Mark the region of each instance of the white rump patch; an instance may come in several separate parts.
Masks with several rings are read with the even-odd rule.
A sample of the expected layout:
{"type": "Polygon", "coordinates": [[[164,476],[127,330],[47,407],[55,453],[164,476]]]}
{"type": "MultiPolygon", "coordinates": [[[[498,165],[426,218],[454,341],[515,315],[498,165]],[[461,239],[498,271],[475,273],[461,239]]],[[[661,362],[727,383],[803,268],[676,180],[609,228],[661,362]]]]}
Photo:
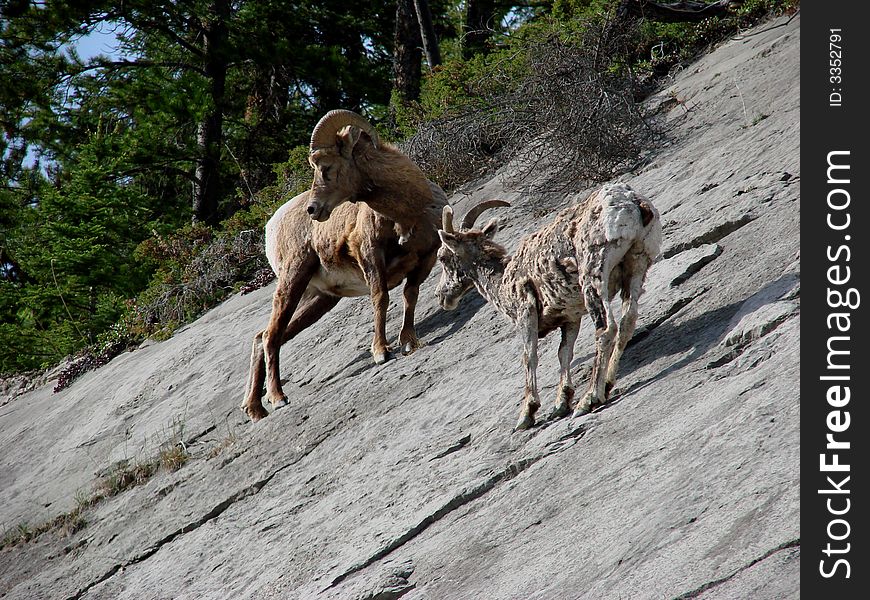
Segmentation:
{"type": "Polygon", "coordinates": [[[300,198],[307,195],[307,191],[296,196],[279,207],[270,218],[265,226],[265,251],[269,264],[276,276],[279,275],[280,266],[278,256],[278,238],[277,229],[285,214],[294,203],[301,202],[300,198]]]}
{"type": "Polygon", "coordinates": [[[598,198],[603,208],[602,215],[602,223],[606,240],[613,241],[628,239],[636,239],[639,235],[643,228],[639,207],[634,201],[636,194],[627,184],[608,184],[599,191],[598,198]]]}

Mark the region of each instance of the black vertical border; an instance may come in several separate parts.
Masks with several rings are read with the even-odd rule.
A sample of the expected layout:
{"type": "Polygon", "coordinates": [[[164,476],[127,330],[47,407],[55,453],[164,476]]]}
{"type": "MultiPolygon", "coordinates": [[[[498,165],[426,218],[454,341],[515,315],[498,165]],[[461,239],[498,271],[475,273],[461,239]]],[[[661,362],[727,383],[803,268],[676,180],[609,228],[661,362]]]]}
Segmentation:
{"type": "MultiPolygon", "coordinates": [[[[870,268],[869,152],[870,144],[870,98],[866,81],[870,76],[870,24],[864,2],[816,0],[799,4],[801,23],[801,252],[802,281],[801,354],[801,593],[806,598],[866,599],[870,593],[870,535],[867,530],[870,442],[868,381],[870,377],[870,351],[867,326],[870,297],[867,281],[870,268]],[[837,341],[835,347],[850,350],[849,356],[839,355],[839,361],[852,367],[835,372],[850,378],[840,384],[850,387],[850,402],[838,409],[828,404],[827,393],[833,383],[820,378],[835,373],[827,368],[829,338],[836,335],[849,337],[849,342],[837,341]],[[849,441],[849,450],[826,450],[829,414],[834,410],[849,411],[849,429],[834,434],[836,441],[849,441]],[[833,151],[848,151],[850,155],[837,155],[836,162],[850,164],[848,185],[828,183],[828,154],[833,151]],[[828,289],[845,291],[851,287],[861,294],[858,308],[830,307],[828,289]],[[832,29],[842,29],[841,82],[831,80],[836,56],[831,54],[830,37],[832,29]],[[835,212],[828,207],[828,193],[840,187],[849,193],[849,207],[835,212]],[[832,453],[839,453],[839,463],[849,465],[849,472],[821,472],[820,455],[827,452],[830,463],[832,453]],[[829,329],[829,314],[848,311],[850,326],[848,333],[829,329]],[[835,286],[829,282],[829,268],[840,265],[834,276],[844,277],[846,265],[851,269],[849,282],[835,286]],[[841,562],[830,579],[822,576],[821,569],[830,573],[839,557],[849,561],[849,579],[841,562]],[[848,228],[837,232],[828,225],[829,212],[835,224],[843,224],[847,211],[850,219],[848,228]],[[819,491],[832,488],[828,475],[849,494],[826,494],[819,491]],[[831,515],[825,502],[831,498],[833,510],[843,510],[849,498],[849,511],[840,516],[831,515]],[[839,541],[829,539],[828,526],[837,517],[848,521],[831,524],[831,532],[838,538],[848,532],[848,537],[839,541]],[[842,106],[831,106],[831,93],[842,93],[842,106]],[[835,262],[828,258],[844,245],[849,247],[850,261],[844,249],[835,262]],[[850,549],[843,554],[824,554],[829,542],[834,549],[850,549]],[[850,478],[846,484],[841,483],[847,474],[850,478]]],[[[846,196],[837,191],[833,203],[844,204],[846,196]]],[[[842,414],[833,417],[835,426],[845,418],[842,414]]]]}

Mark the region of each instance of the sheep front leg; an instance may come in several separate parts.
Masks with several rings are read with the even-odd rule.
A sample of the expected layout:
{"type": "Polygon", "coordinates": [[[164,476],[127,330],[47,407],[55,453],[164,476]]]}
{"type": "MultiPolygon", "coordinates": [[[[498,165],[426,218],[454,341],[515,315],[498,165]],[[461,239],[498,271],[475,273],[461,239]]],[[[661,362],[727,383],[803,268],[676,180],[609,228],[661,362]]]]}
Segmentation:
{"type": "Polygon", "coordinates": [[[374,333],[370,351],[376,364],[384,364],[388,359],[391,350],[388,345],[386,335],[386,318],[389,302],[385,260],[381,251],[375,248],[369,248],[366,252],[368,259],[363,266],[363,271],[370,289],[374,316],[374,333]]]}
{"type": "Polygon", "coordinates": [[[524,309],[518,321],[518,332],[521,338],[523,347],[523,360],[526,377],[524,399],[519,419],[513,431],[527,430],[535,424],[535,415],[541,404],[539,398],[536,377],[536,372],[538,361],[537,351],[538,339],[538,318],[536,306],[532,304],[524,309]]]}
{"type": "MultiPolygon", "coordinates": [[[[338,297],[313,293],[309,291],[305,293],[283,335],[281,345],[285,344],[303,330],[315,323],[338,303],[338,297]]],[[[246,414],[255,422],[268,415],[261,402],[262,388],[266,378],[265,355],[262,342],[263,332],[259,332],[255,338],[253,345],[248,390],[245,401],[241,407],[246,414]]]]}
{"type": "Polygon", "coordinates": [[[607,399],[615,385],[618,368],[620,360],[625,348],[632,337],[636,324],[638,313],[637,304],[637,300],[633,298],[628,298],[623,301],[622,308],[622,314],[614,347],[607,366],[604,392],[607,399]]]}
{"type": "Polygon", "coordinates": [[[571,411],[571,405],[574,395],[574,387],[571,378],[571,362],[573,358],[573,349],[580,330],[580,321],[561,326],[561,338],[558,353],[560,365],[560,379],[557,393],[556,406],[550,418],[560,418],[565,416],[571,411]]]}
{"type": "Polygon", "coordinates": [[[319,264],[316,254],[310,252],[299,259],[292,268],[283,269],[273,296],[273,305],[269,323],[262,336],[266,373],[266,385],[269,399],[273,407],[277,408],[287,404],[287,398],[283,391],[280,379],[279,355],[281,346],[285,340],[285,332],[309,282],[319,264]]]}

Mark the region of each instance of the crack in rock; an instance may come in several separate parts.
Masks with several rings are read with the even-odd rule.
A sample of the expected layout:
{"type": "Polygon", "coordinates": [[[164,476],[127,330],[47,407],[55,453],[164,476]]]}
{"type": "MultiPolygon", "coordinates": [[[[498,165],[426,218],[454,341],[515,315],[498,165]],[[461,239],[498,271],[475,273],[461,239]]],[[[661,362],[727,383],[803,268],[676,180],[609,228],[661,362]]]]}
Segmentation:
{"type": "Polygon", "coordinates": [[[210,521],[216,518],[236,502],[245,498],[256,494],[280,472],[296,463],[295,461],[281,467],[266,477],[246,487],[227,498],[215,506],[203,516],[195,521],[184,525],[148,547],[141,553],[113,567],[97,579],[89,583],[71,596],[67,597],[67,600],[78,600],[94,587],[108,580],[123,568],[143,562],[155,554],[165,545],[171,542],[180,536],[193,531],[210,521]]]}
{"type": "Polygon", "coordinates": [[[375,589],[356,596],[356,600],[397,600],[409,592],[416,588],[416,584],[409,582],[409,578],[413,573],[415,569],[414,564],[409,562],[388,575],[375,589]]]}
{"type": "Polygon", "coordinates": [[[800,537],[783,543],[751,561],[747,564],[737,569],[730,574],[722,578],[705,583],[697,588],[674,598],[674,600],[688,600],[699,597],[703,593],[728,581],[744,571],[752,567],[758,563],[781,551],[792,548],[800,547],[800,537]]]}
{"type": "Polygon", "coordinates": [[[186,446],[191,446],[197,442],[204,437],[217,429],[217,425],[216,424],[209,427],[197,434],[191,437],[187,440],[182,442],[186,446]]]}
{"type": "Polygon", "coordinates": [[[577,443],[588,432],[588,427],[582,425],[553,442],[558,446],[510,464],[506,467],[475,486],[455,496],[437,510],[423,518],[418,524],[412,527],[379,550],[367,559],[353,566],[333,579],[329,586],[321,591],[325,592],[335,587],[349,577],[384,558],[419,535],[431,525],[464,506],[478,499],[502,483],[510,481],[541,460],[558,453],[577,443]],[[564,444],[569,440],[573,440],[572,444],[564,444]]]}
{"type": "Polygon", "coordinates": [[[514,478],[547,455],[543,454],[538,456],[525,459],[509,464],[506,468],[480,483],[476,486],[455,496],[439,509],[423,518],[420,522],[392,541],[364,561],[353,566],[342,574],[338,575],[324,591],[331,589],[352,575],[362,570],[380,560],[419,535],[432,524],[444,518],[449,514],[481,497],[493,489],[499,484],[514,478]]]}
{"type": "Polygon", "coordinates": [[[706,369],[715,369],[732,362],[741,356],[750,346],[755,341],[769,334],[790,319],[798,315],[798,307],[795,303],[777,302],[765,306],[745,316],[724,341],[724,346],[731,349],[704,365],[706,369]]]}
{"type": "Polygon", "coordinates": [[[182,526],[146,548],[143,552],[127,560],[115,565],[98,578],[90,582],[71,596],[67,596],[66,600],[79,600],[94,587],[110,579],[121,570],[129,566],[144,562],[159,551],[164,546],[170,543],[180,536],[192,532],[209,522],[218,517],[235,503],[258,493],[281,472],[293,466],[313,451],[334,432],[345,421],[340,421],[327,430],[317,439],[313,441],[305,451],[295,455],[291,461],[279,467],[263,478],[249,485],[226,498],[198,519],[182,526]]]}
{"type": "Polygon", "coordinates": [[[416,588],[416,584],[406,582],[405,584],[398,584],[393,586],[388,589],[381,590],[373,595],[365,596],[361,597],[360,600],[397,600],[406,594],[416,588]]]}
{"type": "Polygon", "coordinates": [[[452,453],[459,451],[471,442],[471,435],[469,434],[458,440],[455,444],[451,446],[429,459],[429,462],[443,458],[452,453]]]}
{"type": "Polygon", "coordinates": [[[665,260],[687,250],[699,247],[706,244],[712,244],[717,242],[753,221],[755,217],[749,214],[745,214],[735,220],[730,220],[723,223],[687,242],[677,244],[664,251],[662,255],[665,260]]]}
{"type": "Polygon", "coordinates": [[[698,257],[686,266],[685,270],[671,281],[670,287],[676,287],[684,283],[694,275],[722,254],[723,250],[718,244],[714,244],[709,253],[704,254],[698,257]]]}

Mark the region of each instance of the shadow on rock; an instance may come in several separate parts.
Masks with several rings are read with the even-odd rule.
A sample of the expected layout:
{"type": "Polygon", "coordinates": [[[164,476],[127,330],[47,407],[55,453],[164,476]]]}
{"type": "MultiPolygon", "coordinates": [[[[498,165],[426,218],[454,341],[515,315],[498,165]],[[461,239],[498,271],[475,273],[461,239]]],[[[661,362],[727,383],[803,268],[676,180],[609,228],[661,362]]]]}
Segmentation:
{"type": "Polygon", "coordinates": [[[629,387],[621,389],[619,395],[623,396],[664,378],[690,364],[721,343],[728,333],[733,320],[750,299],[764,297],[773,302],[793,287],[797,278],[792,274],[787,274],[774,281],[769,282],[757,291],[738,301],[702,314],[679,324],[668,322],[662,323],[636,344],[629,344],[630,350],[626,350],[620,370],[620,379],[661,357],[689,352],[690,353],[647,380],[640,381],[629,387]]]}
{"type": "Polygon", "coordinates": [[[478,294],[474,293],[469,295],[460,302],[460,306],[456,310],[448,311],[440,308],[417,324],[418,335],[422,337],[433,332],[449,327],[446,331],[426,342],[430,345],[436,345],[461,330],[464,326],[487,302],[478,294]]]}

